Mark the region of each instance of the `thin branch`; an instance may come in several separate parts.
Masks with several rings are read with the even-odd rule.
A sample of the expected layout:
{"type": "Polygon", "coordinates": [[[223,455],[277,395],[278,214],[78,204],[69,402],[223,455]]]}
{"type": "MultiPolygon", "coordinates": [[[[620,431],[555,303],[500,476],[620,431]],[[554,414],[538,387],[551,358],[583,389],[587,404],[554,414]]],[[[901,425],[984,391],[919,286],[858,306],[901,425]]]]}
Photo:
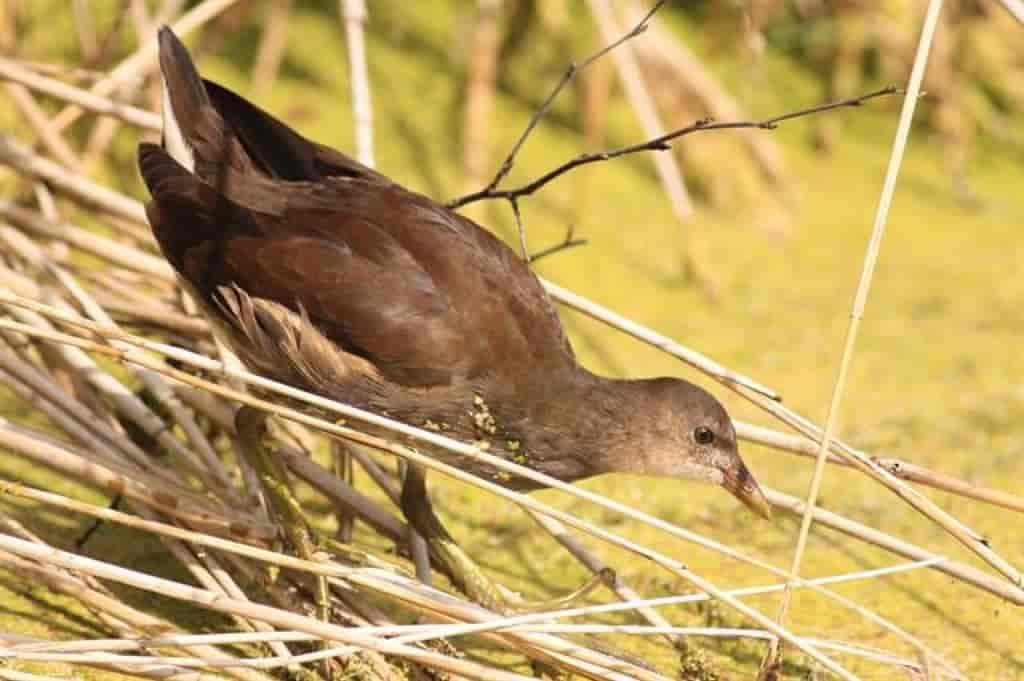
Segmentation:
{"type": "Polygon", "coordinates": [[[571,63],[558,82],[541,105],[533,114],[530,120],[492,180],[484,189],[449,202],[447,206],[453,210],[473,202],[492,197],[492,194],[512,169],[518,154],[527,139],[552,106],[554,100],[575,76],[594,62],[626,42],[644,33],[647,29],[651,19],[668,0],[659,0],[630,31],[614,42],[593,53],[580,62],[571,63]]]}
{"type": "Polygon", "coordinates": [[[531,264],[542,258],[555,254],[559,252],[587,244],[587,239],[582,238],[578,239],[574,239],[575,225],[570,223],[567,229],[563,240],[559,243],[541,250],[527,257],[527,262],[531,264]]]}
{"type": "Polygon", "coordinates": [[[647,151],[665,151],[672,148],[671,142],[681,137],[694,133],[714,130],[752,128],[773,130],[782,122],[837,109],[857,107],[872,99],[899,93],[900,89],[890,86],[861,96],[815,106],[757,121],[715,122],[711,119],[702,119],[691,124],[643,142],[607,151],[582,154],[558,166],[530,182],[514,189],[500,190],[490,185],[480,191],[460,198],[447,205],[454,209],[484,199],[503,199],[515,201],[522,197],[531,195],[558,177],[580,166],[647,151]]]}

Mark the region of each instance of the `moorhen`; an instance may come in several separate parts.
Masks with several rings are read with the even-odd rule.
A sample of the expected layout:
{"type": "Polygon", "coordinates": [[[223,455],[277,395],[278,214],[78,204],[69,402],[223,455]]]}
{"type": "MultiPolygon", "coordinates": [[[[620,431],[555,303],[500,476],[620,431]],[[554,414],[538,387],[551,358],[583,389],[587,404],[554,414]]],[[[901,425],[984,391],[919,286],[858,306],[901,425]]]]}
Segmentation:
{"type": "MultiPolygon", "coordinates": [[[[159,53],[163,82],[163,144],[140,144],[137,158],[151,197],[146,213],[160,247],[220,336],[254,370],[276,380],[485,447],[489,451],[565,481],[618,472],[687,478],[720,484],[758,514],[769,516],[769,504],[739,455],[732,421],[720,403],[704,389],[678,378],[619,380],[595,375],[579,364],[549,297],[527,263],[487,230],[427,197],[407,189],[333,149],[312,142],[236,94],[199,76],[184,46],[166,26],[159,32],[159,53]]],[[[410,465],[402,493],[403,513],[471,592],[479,576],[460,574],[464,558],[432,513],[421,470],[410,465]]],[[[446,452],[432,452],[473,473],[515,489],[535,489],[536,484],[446,452]]],[[[493,601],[494,591],[479,587],[473,597],[493,601]]]]}

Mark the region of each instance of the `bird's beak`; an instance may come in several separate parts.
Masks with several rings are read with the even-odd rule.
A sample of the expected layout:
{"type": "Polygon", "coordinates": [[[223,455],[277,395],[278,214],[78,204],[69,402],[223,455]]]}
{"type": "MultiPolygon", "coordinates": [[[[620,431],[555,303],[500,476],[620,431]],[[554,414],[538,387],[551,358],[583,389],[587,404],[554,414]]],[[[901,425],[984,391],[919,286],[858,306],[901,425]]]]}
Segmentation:
{"type": "Polygon", "coordinates": [[[771,518],[771,506],[754,477],[741,461],[734,471],[727,471],[722,485],[753,512],[766,519],[771,518]]]}

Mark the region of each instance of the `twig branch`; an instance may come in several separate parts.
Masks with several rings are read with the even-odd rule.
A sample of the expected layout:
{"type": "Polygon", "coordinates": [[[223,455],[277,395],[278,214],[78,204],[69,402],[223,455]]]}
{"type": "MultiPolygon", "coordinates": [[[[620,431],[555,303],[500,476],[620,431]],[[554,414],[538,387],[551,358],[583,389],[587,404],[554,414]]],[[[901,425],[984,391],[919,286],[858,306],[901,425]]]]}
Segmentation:
{"type": "Polygon", "coordinates": [[[614,42],[593,53],[580,62],[571,63],[558,82],[541,105],[533,114],[529,122],[504,160],[496,175],[484,189],[449,202],[447,206],[453,210],[468,204],[487,198],[492,198],[492,194],[512,169],[519,152],[529,136],[550,109],[555,99],[561,92],[576,76],[580,72],[597,60],[626,42],[642,34],[647,30],[650,20],[668,0],[659,0],[630,31],[614,42]]]}
{"type": "Polygon", "coordinates": [[[751,128],[773,130],[781,123],[797,118],[804,117],[837,109],[857,107],[872,99],[899,93],[899,89],[893,85],[885,88],[856,97],[815,106],[757,121],[737,121],[715,122],[711,119],[701,119],[689,125],[643,142],[607,151],[581,154],[556,167],[532,181],[515,189],[499,190],[492,184],[477,192],[460,198],[447,204],[453,209],[484,199],[502,199],[513,201],[532,194],[562,175],[580,166],[647,151],[665,151],[672,148],[671,142],[692,133],[715,130],[751,128]]]}
{"type": "Polygon", "coordinates": [[[575,228],[575,224],[570,224],[562,241],[554,245],[541,250],[534,254],[528,256],[527,262],[531,264],[542,258],[555,254],[562,251],[587,244],[587,239],[582,238],[574,239],[575,228]]]}

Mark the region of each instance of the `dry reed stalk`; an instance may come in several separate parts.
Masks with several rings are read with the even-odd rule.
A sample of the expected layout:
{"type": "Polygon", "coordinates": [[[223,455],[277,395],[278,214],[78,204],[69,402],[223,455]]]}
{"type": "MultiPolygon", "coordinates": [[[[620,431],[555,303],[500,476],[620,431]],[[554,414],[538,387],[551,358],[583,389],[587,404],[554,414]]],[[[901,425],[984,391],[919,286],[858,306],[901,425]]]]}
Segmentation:
{"type": "Polygon", "coordinates": [[[62,81],[39,74],[25,67],[23,63],[0,57],[0,78],[16,83],[59,100],[73,104],[91,113],[112,117],[147,131],[159,133],[161,129],[161,120],[159,115],[132,105],[94,94],[86,90],[67,84],[62,81]]]}
{"type": "MultiPolygon", "coordinates": [[[[627,516],[680,538],[768,570],[774,568],[690,531],[585,490],[484,452],[473,446],[321,397],[242,370],[225,369],[221,363],[181,349],[135,337],[112,328],[91,322],[46,305],[10,297],[0,290],[0,301],[47,315],[56,320],[92,331],[104,337],[120,339],[141,348],[159,353],[197,368],[218,373],[256,387],[369,425],[381,427],[399,436],[399,441],[417,441],[485,462],[509,473],[532,480],[544,486],[555,488],[627,516]]],[[[126,353],[111,347],[66,334],[0,320],[0,327],[102,353],[126,362],[135,363],[220,395],[364,444],[422,462],[429,468],[452,468],[415,452],[404,451],[400,445],[307,415],[286,407],[280,407],[168,367],[140,353],[126,353]]],[[[498,490],[497,494],[537,509],[536,501],[459,471],[451,474],[479,487],[498,490]]]]}
{"type": "Polygon", "coordinates": [[[123,294],[114,294],[98,289],[93,292],[94,299],[117,321],[135,327],[151,328],[171,334],[176,334],[188,338],[209,338],[211,333],[208,323],[204,319],[186,316],[172,309],[156,305],[151,302],[126,300],[123,294]]]}
{"type": "Polygon", "coordinates": [[[51,77],[59,78],[79,83],[93,83],[101,79],[106,75],[103,71],[79,66],[72,66],[62,63],[45,62],[28,59],[24,59],[19,62],[34,73],[51,77]]]}
{"type": "MultiPolygon", "coordinates": [[[[388,581],[400,576],[405,584],[415,584],[393,565],[376,562],[364,567],[345,567],[326,562],[309,561],[293,556],[149,519],[140,518],[121,511],[71,499],[55,493],[0,479],[0,494],[22,498],[69,511],[216,550],[228,554],[251,558],[265,563],[308,573],[353,580],[376,575],[388,581]]],[[[656,607],[706,601],[711,598],[703,592],[684,595],[634,599],[628,602],[593,605],[493,618],[476,625],[446,625],[437,636],[461,636],[488,630],[495,630],[541,622],[555,618],[574,617],[591,614],[620,612],[647,607],[656,607]]],[[[832,584],[876,578],[950,563],[948,558],[930,555],[925,551],[918,549],[922,557],[914,562],[881,568],[812,579],[801,579],[796,586],[803,588],[812,588],[832,584]]],[[[731,595],[742,597],[783,591],[786,582],[774,584],[730,590],[731,595]]],[[[774,496],[798,506],[802,502],[773,491],[774,496]]],[[[377,632],[382,634],[401,633],[405,630],[385,628],[377,632]]],[[[779,569],[779,576],[786,577],[786,571],[779,569]]],[[[818,508],[816,513],[826,514],[818,508]]]]}
{"type": "MultiPolygon", "coordinates": [[[[737,423],[737,430],[751,441],[785,451],[808,453],[807,442],[820,441],[820,433],[808,421],[777,403],[776,392],[728,369],[667,337],[617,314],[549,281],[542,281],[549,295],[558,302],[677,358],[734,390],[741,387],[770,399],[761,401],[737,390],[760,407],[798,430],[804,435],[787,435],[741,422],[737,423]]],[[[941,489],[1019,510],[1024,502],[1018,496],[956,482],[947,476],[920,468],[906,462],[892,459],[876,459],[876,463],[892,474],[941,489]]],[[[842,450],[853,453],[858,451],[838,439],[831,446],[835,461],[851,467],[857,466],[841,456],[842,450]]],[[[867,453],[857,452],[858,457],[872,459],[867,453]]]]}
{"type": "MultiPolygon", "coordinates": [[[[346,483],[309,459],[304,453],[286,445],[279,445],[277,455],[282,457],[292,472],[327,496],[332,502],[346,513],[356,515],[378,533],[398,543],[408,534],[409,528],[404,522],[346,483]]],[[[216,423],[223,432],[236,436],[234,410],[205,391],[185,384],[175,384],[175,388],[181,398],[197,411],[216,423]]],[[[392,500],[396,506],[400,506],[396,490],[392,500]]]]}
{"type": "MultiPolygon", "coordinates": [[[[600,653],[595,652],[549,637],[533,635],[521,635],[515,637],[519,642],[517,648],[530,647],[536,656],[555,659],[571,669],[599,674],[594,678],[621,679],[635,678],[650,681],[664,681],[664,677],[610,658],[600,653]],[[629,670],[629,676],[607,672],[602,674],[601,670],[609,670],[616,667],[629,670]]],[[[141,588],[153,588],[157,584],[157,592],[167,595],[169,583],[159,580],[155,582],[139,573],[107,565],[100,572],[105,579],[118,580],[113,573],[131,574],[133,578],[122,582],[141,588]],[[158,587],[164,585],[163,589],[158,587]]],[[[239,602],[223,603],[220,599],[214,606],[221,605],[221,611],[235,614],[237,610],[248,610],[253,609],[239,602]]],[[[295,657],[295,662],[308,662],[321,658],[338,654],[338,650],[325,653],[313,653],[295,657]]],[[[289,612],[280,612],[274,616],[280,620],[283,616],[294,619],[296,615],[289,612]]],[[[256,611],[265,613],[273,609],[262,606],[254,606],[256,611]]],[[[422,591],[417,584],[416,600],[423,601],[422,591]]],[[[437,601],[428,602],[428,609],[435,609],[440,605],[437,601]]],[[[378,588],[388,593],[387,583],[378,583],[378,588]]],[[[212,596],[205,590],[202,597],[205,604],[212,596]]],[[[177,585],[173,588],[180,594],[184,593],[177,585]]],[[[65,554],[58,552],[70,558],[74,561],[74,554],[65,554]]],[[[301,619],[321,625],[317,620],[301,619]]],[[[237,666],[259,666],[244,663],[237,666]]],[[[353,652],[352,648],[348,647],[343,652],[353,652]]],[[[0,536],[0,547],[4,544],[0,536]]],[[[394,640],[391,644],[396,644],[400,641],[394,640]]],[[[408,589],[405,598],[409,598],[408,589]]],[[[359,637],[365,632],[359,631],[359,637]]],[[[281,661],[274,661],[274,665],[281,661]]]]}
{"type": "Polygon", "coordinates": [[[177,483],[176,479],[161,468],[154,466],[150,457],[131,440],[109,429],[106,423],[93,412],[74,399],[29,362],[22,360],[14,351],[4,350],[0,352],[0,368],[15,379],[14,386],[23,386],[32,397],[32,402],[37,405],[70,435],[92,450],[100,452],[111,449],[113,454],[119,453],[118,462],[128,470],[143,472],[167,483],[177,483]]]}
{"type": "Polygon", "coordinates": [[[539,278],[549,296],[557,302],[605,324],[636,339],[671,355],[728,387],[741,386],[772,401],[777,401],[782,399],[778,392],[720,364],[705,355],[647,327],[632,321],[578,294],[547,280],[539,278]]]}
{"type": "MultiPolygon", "coordinates": [[[[244,592],[224,570],[214,556],[205,552],[194,552],[190,546],[161,535],[160,541],[168,551],[188,572],[199,586],[225,597],[246,601],[250,600],[244,592]]],[[[243,631],[272,630],[273,628],[258,620],[250,620],[238,615],[231,615],[230,619],[243,631]]],[[[291,654],[286,648],[282,651],[283,644],[275,643],[275,652],[278,656],[285,657],[291,654]]],[[[138,510],[143,517],[155,517],[143,508],[138,510]]]]}
{"type": "MultiPolygon", "coordinates": [[[[937,557],[935,554],[898,538],[844,517],[836,513],[818,508],[814,512],[814,521],[901,556],[914,560],[924,560],[937,557]]],[[[935,565],[932,569],[949,575],[986,591],[1016,605],[1024,605],[1024,599],[1016,589],[1005,581],[966,564],[950,561],[945,561],[935,565]]],[[[774,490],[767,490],[766,495],[773,506],[801,515],[805,512],[805,505],[801,500],[774,490]]]]}
{"type": "MultiPolygon", "coordinates": [[[[501,45],[500,18],[503,0],[477,0],[472,27],[469,31],[466,63],[464,104],[462,116],[462,170],[467,191],[483,185],[489,154],[489,135],[492,125],[492,116],[497,76],[499,52],[501,45]]],[[[523,246],[522,257],[529,258],[529,252],[523,246]]]]}
{"type": "MultiPolygon", "coordinates": [[[[96,173],[103,161],[105,156],[116,136],[121,124],[117,118],[105,117],[97,120],[85,143],[80,166],[85,176],[91,176],[96,173]]],[[[115,92],[115,97],[125,101],[131,101],[137,94],[143,83],[127,83],[115,92]]]]}
{"type": "Polygon", "coordinates": [[[20,173],[47,183],[57,191],[63,193],[88,208],[93,208],[141,225],[147,225],[144,208],[142,203],[88,180],[84,177],[67,170],[58,164],[36,154],[29,148],[17,142],[9,136],[0,134],[0,162],[8,165],[20,173]]]}
{"type": "Polygon", "coordinates": [[[15,537],[0,534],[0,548],[18,556],[43,562],[48,565],[76,571],[193,604],[217,612],[262,620],[274,625],[312,634],[325,640],[346,643],[426,664],[439,669],[485,681],[528,681],[528,677],[484,667],[476,663],[459,660],[424,650],[364,635],[354,630],[267,606],[220,596],[207,590],[191,587],[57,549],[39,546],[15,537]]]}
{"type": "Polygon", "coordinates": [[[7,668],[0,668],[0,679],[7,681],[67,681],[66,678],[35,673],[25,672],[7,668]]]}
{"type": "MultiPolygon", "coordinates": [[[[157,442],[188,469],[199,477],[210,491],[229,496],[233,494],[232,486],[212,449],[204,454],[186,446],[174,436],[167,421],[148,406],[144,401],[115,378],[102,371],[88,354],[79,349],[58,343],[52,347],[90,386],[112,402],[120,416],[130,421],[141,429],[143,433],[157,442]]],[[[155,374],[142,372],[137,374],[145,386],[174,413],[185,414],[175,407],[173,393],[155,374]]],[[[14,310],[14,315],[24,322],[44,328],[52,328],[43,316],[31,312],[14,310]]],[[[70,306],[60,305],[67,311],[71,311],[70,306]]]]}
{"type": "MultiPolygon", "coordinates": [[[[880,620],[880,618],[875,618],[875,621],[886,627],[886,624],[884,620],[880,620]]],[[[116,517],[116,511],[109,514],[112,518],[116,517]]],[[[781,570],[777,570],[778,573],[785,574],[781,570]]],[[[888,625],[887,628],[893,629],[892,625],[888,625]]],[[[905,635],[897,631],[901,636],[906,637],[905,635]]],[[[326,476],[329,477],[331,476],[326,476]]]]}
{"type": "Polygon", "coordinates": [[[266,7],[267,16],[263,23],[263,35],[258,47],[254,65],[251,74],[251,86],[254,93],[261,93],[272,85],[276,78],[287,47],[289,20],[291,15],[293,0],[271,0],[266,7]]]}
{"type": "MultiPolygon", "coordinates": [[[[42,661],[71,663],[102,659],[108,662],[118,662],[129,667],[141,664],[165,663],[193,667],[206,665],[219,668],[251,668],[270,669],[288,664],[290,659],[302,662],[314,661],[328,655],[343,655],[350,649],[342,648],[290,657],[248,658],[243,661],[236,658],[208,658],[183,661],[182,657],[147,657],[110,654],[113,651],[143,650],[153,645],[154,639],[140,643],[132,640],[116,640],[71,642],[67,644],[39,643],[32,641],[20,642],[8,647],[7,659],[30,661],[42,661]],[[87,653],[105,653],[104,658],[88,657],[87,653]]],[[[700,637],[772,640],[771,635],[760,630],[733,628],[695,627],[658,627],[623,625],[548,625],[519,626],[510,631],[521,633],[534,633],[613,634],[639,636],[663,635],[667,634],[700,637]]],[[[925,666],[912,660],[867,647],[838,641],[807,638],[817,646],[888,665],[920,672],[925,666]]],[[[167,637],[168,641],[183,645],[191,638],[213,639],[236,642],[310,641],[314,637],[298,632],[274,632],[280,635],[231,635],[230,639],[223,637],[167,637]]],[[[414,625],[403,629],[423,628],[414,625]]],[[[950,678],[961,678],[945,673],[950,678]]]]}
{"type": "MultiPolygon", "coordinates": [[[[791,565],[790,574],[777,617],[780,624],[786,621],[792,600],[792,586],[799,575],[830,448],[837,429],[839,413],[861,321],[866,305],[882,240],[888,221],[888,215],[922,83],[943,0],[930,0],[904,101],[876,214],[853,304],[837,374],[806,500],[791,565]]],[[[769,652],[763,661],[760,679],[775,679],[781,664],[781,645],[774,641],[769,652]]],[[[1018,574],[1016,583],[1019,587],[1022,583],[1018,574]]],[[[1002,571],[1004,567],[998,564],[994,566],[1002,571]]],[[[1003,572],[1013,580],[1012,573],[1003,572]]]]}
{"type": "MultiPolygon", "coordinates": [[[[558,521],[531,510],[526,510],[527,515],[539,525],[595,576],[613,569],[590,551],[581,543],[558,521]]],[[[637,615],[645,620],[654,628],[666,629],[671,627],[671,623],[652,608],[641,606],[636,609],[637,615]]],[[[616,575],[610,588],[623,603],[640,599],[640,595],[616,575]]],[[[678,648],[686,648],[686,640],[668,632],[667,639],[678,648]]]]}
{"type": "MultiPolygon", "coordinates": [[[[348,54],[353,122],[357,160],[372,169],[375,165],[372,106],[365,46],[365,26],[367,22],[367,9],[365,0],[339,0],[339,8],[343,23],[348,54]]],[[[354,473],[354,466],[350,448],[335,440],[332,444],[337,470],[345,481],[351,483],[354,473]]],[[[415,560],[419,560],[421,564],[430,564],[425,539],[417,533],[412,533],[409,544],[413,551],[415,560]]],[[[344,514],[339,520],[338,536],[343,540],[350,539],[354,529],[354,515],[344,514]]]]}
{"type": "MultiPolygon", "coordinates": [[[[176,424],[184,430],[187,439],[199,456],[214,484],[212,490],[229,498],[238,498],[228,473],[212,445],[193,418],[190,412],[185,409],[171,388],[158,373],[143,370],[134,373],[154,400],[166,411],[176,424]]],[[[51,274],[71,295],[91,319],[105,325],[119,328],[109,316],[70,275],[57,266],[50,263],[49,267],[51,274]]],[[[127,347],[126,345],[114,343],[115,347],[127,347]]]]}
{"type": "MultiPolygon", "coordinates": [[[[39,563],[20,558],[0,550],[0,564],[17,573],[27,575],[30,579],[40,581],[55,591],[76,598],[114,631],[130,637],[172,635],[180,630],[170,622],[132,608],[113,596],[96,580],[88,576],[70,574],[45,563],[39,563]]],[[[229,669],[225,672],[241,681],[272,681],[269,677],[253,670],[239,669],[229,669]]],[[[199,643],[199,645],[179,648],[187,653],[202,657],[223,653],[207,644],[199,643]]],[[[12,528],[10,519],[0,516],[3,527],[42,547],[47,547],[44,543],[16,527],[12,528]]]]}
{"type": "MultiPolygon", "coordinates": [[[[0,353],[0,366],[17,378],[18,382],[33,390],[39,399],[48,401],[55,412],[60,407],[66,408],[68,417],[76,419],[76,423],[71,432],[78,433],[85,442],[93,442],[102,439],[129,457],[127,461],[133,464],[126,468],[121,462],[113,461],[104,455],[106,465],[121,476],[136,476],[157,490],[169,484],[173,487],[177,481],[164,470],[154,466],[150,456],[143,452],[127,438],[112,437],[106,423],[97,421],[93,413],[76,405],[73,401],[69,401],[59,388],[48,381],[28,363],[20,361],[13,353],[0,353]]],[[[118,391],[118,395],[112,399],[120,403],[128,402],[124,406],[125,411],[146,410],[138,400],[125,391],[118,391]]],[[[89,359],[88,372],[95,379],[103,379],[106,375],[93,365],[89,359]]],[[[103,389],[113,385],[114,381],[108,378],[102,382],[103,389]]],[[[145,412],[136,416],[140,421],[144,421],[145,412]]],[[[96,450],[98,455],[107,448],[102,446],[96,450]]],[[[150,380],[154,385],[155,374],[150,380]]],[[[83,354],[79,357],[89,358],[83,354]]]]}
{"type": "Polygon", "coordinates": [[[210,508],[209,502],[181,487],[168,493],[166,483],[155,487],[149,487],[135,478],[120,474],[96,462],[93,458],[74,451],[66,445],[62,446],[44,440],[37,434],[20,427],[16,428],[4,419],[0,419],[0,444],[9,450],[20,454],[43,466],[59,471],[70,478],[87,482],[113,495],[121,494],[195,527],[229,536],[243,536],[252,540],[269,539],[276,536],[276,528],[269,528],[243,517],[232,517],[229,508],[210,508]]]}
{"type": "MultiPolygon", "coordinates": [[[[845,458],[854,468],[880,483],[926,517],[930,519],[974,553],[994,567],[1007,578],[1017,596],[1015,600],[1024,599],[1024,591],[1021,587],[1019,572],[1008,561],[989,547],[984,537],[966,527],[958,520],[926,497],[881,466],[867,454],[850,446],[837,438],[831,443],[831,452],[845,458]]],[[[809,438],[821,440],[821,430],[811,422],[778,403],[765,400],[759,396],[740,390],[739,393],[809,438]]]]}
{"type": "MultiPolygon", "coordinates": [[[[92,450],[89,459],[102,464],[114,473],[127,477],[136,477],[154,489],[165,488],[174,492],[180,481],[165,469],[153,465],[153,460],[130,439],[119,432],[112,431],[104,420],[61,391],[59,387],[41,375],[34,366],[22,360],[13,353],[0,351],[0,366],[13,377],[12,387],[19,392],[29,394],[25,396],[65,429],[67,433],[92,450]]],[[[46,438],[52,444],[61,448],[65,444],[51,438],[46,438]]],[[[24,427],[19,427],[27,433],[31,430],[24,427]]],[[[38,438],[38,434],[31,435],[38,438]]]]}
{"type": "MultiPolygon", "coordinates": [[[[343,577],[357,574],[358,570],[339,568],[329,564],[312,562],[278,553],[156,522],[140,519],[125,513],[76,501],[51,493],[26,487],[15,483],[0,481],[0,493],[21,497],[74,512],[82,513],[137,529],[175,538],[193,544],[245,556],[273,564],[318,574],[343,577]]],[[[456,626],[433,632],[433,635],[447,637],[479,632],[486,629],[478,627],[465,631],[456,626]]],[[[674,634],[672,626],[666,624],[643,628],[651,633],[674,634]]],[[[512,618],[503,625],[500,619],[489,622],[492,627],[506,629],[512,626],[511,621],[525,621],[521,618],[512,618]]],[[[534,615],[533,619],[547,618],[566,615],[557,611],[534,615]]],[[[641,604],[633,604],[629,607],[641,612],[648,607],[641,604]]],[[[674,603],[695,601],[693,597],[684,597],[684,601],[669,599],[674,603]]],[[[894,570],[873,571],[877,574],[891,574],[894,570]]],[[[575,610],[579,614],[587,614],[587,607],[575,610]]],[[[387,633],[405,631],[386,627],[387,633]]],[[[946,559],[931,558],[929,563],[935,563],[946,559]]],[[[764,588],[756,589],[752,593],[766,593],[764,588]]],[[[519,624],[514,631],[524,631],[519,624]]],[[[886,627],[886,622],[882,619],[879,624],[886,627]]],[[[635,597],[627,600],[641,601],[635,597]]],[[[782,585],[775,586],[781,590],[782,585]]]]}
{"type": "MultiPolygon", "coordinates": [[[[72,369],[75,375],[82,377],[86,383],[114,405],[116,414],[140,428],[145,435],[158,443],[188,470],[199,478],[208,490],[228,495],[232,494],[231,483],[208,470],[201,456],[190,447],[186,446],[172,434],[170,424],[121,382],[101,369],[91,356],[79,349],[60,344],[50,346],[72,369]]],[[[53,328],[44,318],[34,313],[14,310],[13,314],[24,322],[44,328],[53,328]]],[[[71,311],[67,306],[64,311],[71,311]]]]}
{"type": "MultiPolygon", "coordinates": [[[[104,509],[98,509],[99,513],[105,516],[113,516],[115,519],[126,518],[128,522],[135,525],[139,525],[140,521],[129,516],[104,509]]],[[[438,635],[455,635],[457,632],[449,630],[445,630],[443,634],[439,632],[434,632],[438,635]]],[[[74,508],[77,506],[81,507],[82,505],[75,503],[68,507],[77,510],[83,510],[80,508],[74,508]]],[[[56,497],[45,493],[41,493],[43,501],[48,497],[56,497]]],[[[172,534],[180,535],[180,530],[172,530],[172,534]]],[[[285,556],[284,560],[289,561],[295,561],[295,560],[285,556]]],[[[556,613],[547,613],[547,615],[534,615],[537,616],[549,616],[556,613]]],[[[30,490],[29,498],[34,498],[30,490]]],[[[243,550],[249,551],[248,547],[243,547],[243,550]]],[[[395,631],[397,630],[390,629],[387,631],[395,631]]],[[[15,491],[17,491],[18,487],[15,487],[15,491]]],[[[86,510],[89,510],[86,505],[86,510]]],[[[295,562],[301,562],[300,560],[295,562]]],[[[313,565],[317,565],[314,562],[313,565]]]]}
{"type": "Polygon", "coordinates": [[[1000,0],[1000,3],[1019,23],[1024,24],[1024,2],[1021,0],[1000,0]]]}
{"type": "MultiPolygon", "coordinates": [[[[484,462],[511,474],[531,480],[543,486],[558,489],[661,530],[685,540],[768,569],[772,568],[695,533],[578,487],[489,454],[471,445],[362,410],[239,369],[225,368],[222,363],[179,348],[133,336],[111,327],[95,323],[46,305],[16,297],[0,291],[0,302],[11,305],[12,309],[23,308],[109,339],[122,340],[136,347],[163,355],[201,370],[216,373],[268,392],[389,431],[401,441],[419,442],[484,462]]],[[[3,321],[0,327],[104,354],[120,360],[140,365],[223,396],[316,428],[380,448],[382,438],[359,433],[343,425],[331,424],[287,407],[280,407],[168,367],[139,352],[126,352],[79,337],[13,322],[3,321]]],[[[477,486],[496,489],[498,495],[514,499],[529,507],[537,507],[532,499],[459,471],[457,477],[477,486]]],[[[393,452],[398,449],[403,457],[426,463],[427,468],[450,467],[415,452],[404,452],[398,444],[390,444],[383,449],[393,452]]],[[[551,515],[549,508],[544,514],[551,515]]]]}
{"type": "MultiPolygon", "coordinates": [[[[0,367],[0,382],[13,392],[23,402],[47,417],[51,422],[66,433],[75,441],[82,446],[91,450],[95,453],[102,451],[107,445],[59,408],[42,398],[27,385],[19,380],[12,374],[0,367]]],[[[0,365],[9,363],[13,357],[10,353],[0,350],[0,365]]],[[[111,467],[116,465],[114,460],[107,458],[105,462],[111,467]]],[[[97,456],[98,460],[104,461],[103,456],[97,456]]]]}
{"type": "Polygon", "coordinates": [[[93,18],[88,6],[88,0],[72,0],[71,5],[76,37],[84,61],[88,63],[95,59],[99,51],[99,42],[93,18]]]}
{"type": "Polygon", "coordinates": [[[27,88],[21,84],[8,82],[4,86],[8,96],[31,129],[36,135],[44,147],[57,159],[66,166],[77,168],[81,162],[78,157],[62,136],[51,128],[46,114],[38,105],[27,88]]]}
{"type": "MultiPolygon", "coordinates": [[[[103,158],[114,139],[120,126],[119,119],[103,117],[97,120],[86,141],[81,168],[84,175],[92,175],[103,158]]],[[[129,6],[129,12],[138,42],[142,43],[155,33],[159,25],[169,18],[169,16],[151,19],[143,0],[132,0],[129,6]]],[[[145,85],[144,79],[123,82],[113,93],[115,98],[124,101],[131,101],[145,85]]],[[[164,10],[173,4],[164,2],[164,10]]]]}
{"type": "MultiPolygon", "coordinates": [[[[1003,507],[1012,511],[1024,512],[1024,497],[1000,490],[976,485],[955,477],[925,468],[901,459],[887,457],[871,456],[872,460],[896,477],[956,495],[1003,507]]],[[[819,448],[815,442],[805,436],[789,434],[737,420],[734,424],[739,439],[803,457],[815,457],[819,448]]],[[[851,463],[834,454],[829,454],[827,460],[829,464],[852,467],[851,463]]]]}

